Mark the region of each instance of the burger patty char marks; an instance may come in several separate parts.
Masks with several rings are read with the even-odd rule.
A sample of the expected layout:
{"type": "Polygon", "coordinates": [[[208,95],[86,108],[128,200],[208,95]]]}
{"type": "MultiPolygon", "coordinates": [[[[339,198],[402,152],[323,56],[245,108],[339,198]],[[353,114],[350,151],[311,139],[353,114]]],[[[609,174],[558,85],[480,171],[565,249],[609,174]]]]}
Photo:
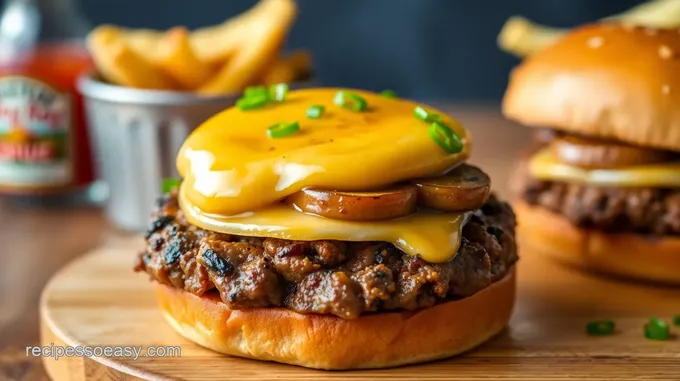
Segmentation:
{"type": "Polygon", "coordinates": [[[515,217],[510,207],[492,195],[488,202],[474,214],[464,228],[459,253],[451,261],[440,264],[427,263],[419,257],[405,254],[391,244],[383,242],[295,241],[266,238],[244,237],[207,231],[189,224],[184,217],[173,194],[162,197],[148,232],[146,250],[139,255],[135,270],[147,272],[153,280],[199,295],[216,290],[225,304],[232,309],[281,306],[303,313],[329,314],[345,318],[357,318],[361,313],[405,309],[410,310],[432,306],[441,301],[472,295],[504,276],[517,259],[515,239],[515,217]]]}

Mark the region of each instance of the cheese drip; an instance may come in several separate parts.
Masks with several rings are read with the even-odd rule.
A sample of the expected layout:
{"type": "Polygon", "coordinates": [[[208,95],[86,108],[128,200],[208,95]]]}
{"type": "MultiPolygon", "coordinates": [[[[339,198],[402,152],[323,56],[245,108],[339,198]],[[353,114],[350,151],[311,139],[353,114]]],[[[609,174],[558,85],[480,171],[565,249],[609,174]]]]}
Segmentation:
{"type": "Polygon", "coordinates": [[[452,259],[457,253],[461,244],[462,229],[470,213],[430,213],[418,212],[402,218],[382,221],[356,222],[330,219],[300,212],[280,203],[252,212],[231,216],[224,216],[204,213],[199,208],[189,205],[183,185],[180,190],[179,199],[180,205],[189,223],[207,230],[235,235],[263,237],[305,241],[314,240],[371,241],[382,241],[392,243],[407,254],[420,256],[424,260],[431,263],[442,263],[452,259]]]}
{"type": "Polygon", "coordinates": [[[547,148],[540,151],[531,158],[529,168],[531,175],[540,180],[571,182],[581,183],[604,186],[629,187],[642,187],[673,188],[680,187],[680,163],[660,163],[608,169],[587,169],[562,163],[547,148]]]}
{"type": "Polygon", "coordinates": [[[457,121],[437,110],[425,107],[429,111],[440,115],[441,121],[455,132],[464,143],[463,152],[452,155],[439,146],[428,133],[430,124],[414,117],[414,110],[419,104],[407,100],[386,98],[370,92],[352,91],[367,100],[368,110],[356,112],[334,105],[333,98],[339,89],[321,88],[291,91],[284,102],[270,104],[260,109],[244,111],[232,107],[210,119],[191,134],[178,154],[177,167],[187,186],[186,196],[192,205],[207,213],[233,215],[265,207],[306,187],[351,191],[371,190],[405,180],[439,174],[464,161],[470,154],[470,142],[466,131],[457,121]],[[299,122],[300,132],[288,136],[274,139],[267,136],[267,128],[280,122],[299,122]],[[305,110],[314,105],[325,106],[325,112],[319,119],[307,119],[305,110]]]}

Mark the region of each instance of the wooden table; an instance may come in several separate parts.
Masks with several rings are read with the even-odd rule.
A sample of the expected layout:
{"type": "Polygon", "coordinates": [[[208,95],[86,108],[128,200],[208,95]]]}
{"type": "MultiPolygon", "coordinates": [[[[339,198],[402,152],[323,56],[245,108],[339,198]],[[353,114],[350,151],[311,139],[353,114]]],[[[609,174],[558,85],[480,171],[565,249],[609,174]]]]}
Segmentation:
{"type": "MultiPolygon", "coordinates": [[[[0,204],[0,380],[47,380],[44,370],[38,358],[26,357],[26,346],[38,344],[38,302],[41,290],[52,274],[67,262],[100,245],[128,237],[108,224],[101,212],[97,209],[59,210],[29,210],[13,208],[5,204],[0,204]]],[[[535,313],[550,306],[553,310],[558,307],[566,315],[578,319],[582,312],[598,308],[598,298],[616,295],[621,301],[612,310],[602,311],[603,316],[616,316],[616,312],[636,308],[642,316],[650,312],[657,304],[679,296],[676,290],[635,285],[600,279],[586,274],[577,273],[549,262],[538,256],[524,256],[519,266],[520,288],[542,289],[540,285],[545,284],[545,290],[537,293],[530,303],[524,303],[517,314],[535,313]]],[[[530,142],[530,131],[503,120],[495,107],[456,107],[452,114],[461,120],[471,131],[474,137],[473,162],[486,170],[492,177],[496,190],[504,197],[508,197],[507,184],[514,157],[530,142]]],[[[590,358],[582,362],[586,367],[589,362],[599,375],[609,374],[621,376],[648,366],[664,366],[663,360],[679,371],[680,356],[673,360],[648,358],[590,358]]],[[[527,329],[560,330],[558,322],[547,319],[527,329]]],[[[521,369],[509,364],[509,378],[521,379],[521,369]]],[[[539,357],[533,366],[546,366],[544,359],[539,357]]]]}

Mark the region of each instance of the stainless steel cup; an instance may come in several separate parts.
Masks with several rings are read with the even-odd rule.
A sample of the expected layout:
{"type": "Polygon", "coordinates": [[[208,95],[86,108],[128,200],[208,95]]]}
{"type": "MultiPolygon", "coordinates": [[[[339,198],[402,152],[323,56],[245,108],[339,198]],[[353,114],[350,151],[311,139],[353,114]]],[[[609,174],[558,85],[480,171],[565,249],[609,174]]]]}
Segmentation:
{"type": "MultiPolygon", "coordinates": [[[[109,84],[102,81],[91,73],[79,78],[78,87],[84,98],[89,131],[99,177],[108,188],[109,197],[106,207],[107,217],[121,228],[133,231],[144,231],[155,202],[161,192],[160,184],[163,178],[176,176],[175,157],[183,142],[191,131],[208,118],[233,104],[240,94],[211,97],[203,97],[192,93],[133,89],[109,84]]],[[[306,87],[303,82],[292,87],[306,87]]]]}

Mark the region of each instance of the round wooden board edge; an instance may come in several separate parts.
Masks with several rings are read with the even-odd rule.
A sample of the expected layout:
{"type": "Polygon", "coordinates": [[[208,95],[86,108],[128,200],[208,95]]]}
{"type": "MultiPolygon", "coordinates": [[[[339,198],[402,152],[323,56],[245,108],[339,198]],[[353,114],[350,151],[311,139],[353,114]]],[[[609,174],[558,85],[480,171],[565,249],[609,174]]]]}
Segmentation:
{"type": "MultiPolygon", "coordinates": [[[[57,359],[51,356],[41,356],[42,362],[50,379],[54,381],[83,380],[121,381],[172,380],[166,377],[140,370],[118,362],[113,359],[105,357],[92,357],[78,356],[68,357],[64,356],[57,359]]],[[[48,346],[77,347],[85,344],[69,338],[53,322],[47,307],[47,299],[56,282],[73,268],[84,262],[90,261],[97,257],[105,255],[105,250],[99,248],[69,262],[52,276],[42,291],[39,304],[40,326],[40,343],[42,347],[48,346]]]]}

